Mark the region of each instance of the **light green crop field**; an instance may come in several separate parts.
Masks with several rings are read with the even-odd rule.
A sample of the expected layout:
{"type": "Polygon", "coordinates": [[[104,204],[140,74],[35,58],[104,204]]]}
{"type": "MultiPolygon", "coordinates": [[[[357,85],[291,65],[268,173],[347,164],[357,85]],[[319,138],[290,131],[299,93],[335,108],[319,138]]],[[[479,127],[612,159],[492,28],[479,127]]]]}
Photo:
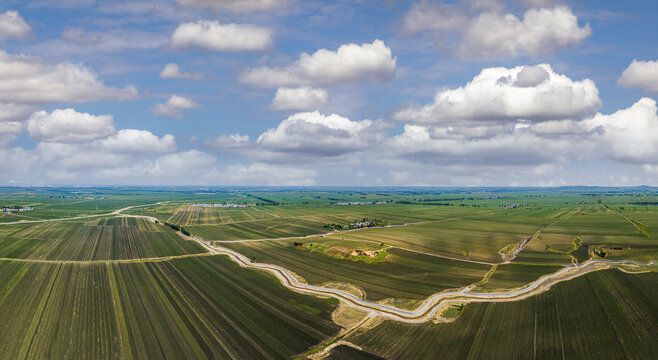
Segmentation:
{"type": "Polygon", "coordinates": [[[286,288],[280,279],[262,271],[242,268],[226,256],[209,253],[203,241],[241,253],[257,264],[274,264],[293,272],[300,282],[347,291],[361,298],[409,310],[436,293],[468,288],[475,293],[491,293],[519,289],[565,267],[591,259],[649,261],[658,260],[658,189],[652,188],[276,188],[101,188],[0,188],[0,222],[0,358],[179,359],[183,358],[282,359],[317,354],[340,341],[348,341],[364,350],[341,344],[323,353],[329,359],[434,359],[653,358],[658,351],[658,267],[643,273],[625,273],[618,270],[601,270],[559,283],[546,292],[520,301],[501,303],[475,303],[452,307],[449,323],[412,324],[366,316],[333,298],[303,295],[286,288]],[[251,204],[245,207],[198,207],[192,204],[251,204]]]}
{"type": "Polygon", "coordinates": [[[513,224],[498,221],[501,216],[491,215],[477,220],[471,219],[454,219],[417,225],[362,230],[349,233],[332,235],[327,238],[343,238],[347,240],[373,241],[382,242],[389,245],[426,253],[456,258],[465,259],[464,251],[468,252],[470,260],[493,263],[501,262],[501,256],[498,252],[507,245],[517,243],[528,237],[532,236],[538,229],[537,225],[519,223],[513,224]]]}

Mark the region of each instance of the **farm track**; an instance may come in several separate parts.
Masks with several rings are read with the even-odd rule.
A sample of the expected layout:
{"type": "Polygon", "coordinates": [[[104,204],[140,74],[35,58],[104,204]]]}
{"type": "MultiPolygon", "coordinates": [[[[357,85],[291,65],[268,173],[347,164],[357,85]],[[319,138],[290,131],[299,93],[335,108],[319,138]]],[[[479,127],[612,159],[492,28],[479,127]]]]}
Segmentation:
{"type": "Polygon", "coordinates": [[[100,214],[79,216],[75,217],[60,218],[52,219],[30,220],[19,221],[13,222],[8,222],[0,223],[0,225],[9,225],[24,224],[39,223],[52,222],[73,220],[112,216],[113,215],[120,215],[126,217],[136,217],[147,218],[154,222],[155,218],[147,216],[131,215],[125,215],[120,213],[130,209],[141,207],[159,205],[169,202],[167,201],[164,202],[160,202],[153,204],[136,205],[127,207],[113,211],[114,212],[100,214]]]}
{"type": "MultiPolygon", "coordinates": [[[[306,284],[299,281],[297,276],[285,268],[273,264],[257,263],[235,251],[214,245],[210,242],[194,237],[188,237],[179,232],[180,236],[186,239],[195,241],[208,251],[207,253],[183,255],[153,258],[87,261],[68,261],[17,259],[0,259],[11,261],[68,263],[82,264],[87,263],[124,263],[150,261],[162,261],[190,257],[221,255],[225,255],[242,267],[266,271],[276,276],[284,286],[299,293],[336,298],[349,306],[368,312],[370,317],[379,316],[406,323],[422,323],[434,319],[442,305],[452,303],[493,302],[503,302],[518,301],[547,291],[555,284],[575,278],[590,272],[617,267],[629,270],[644,270],[655,265],[655,261],[645,264],[629,260],[621,261],[613,261],[594,259],[589,260],[581,264],[565,265],[563,269],[534,281],[523,287],[505,292],[489,293],[481,293],[471,292],[476,287],[472,285],[457,290],[438,293],[428,298],[415,310],[411,311],[364,300],[345,291],[306,284]]],[[[108,214],[80,217],[84,218],[115,215],[149,219],[155,222],[154,217],[135,215],[124,215],[120,212],[148,204],[123,208],[108,214]]],[[[63,221],[77,218],[66,218],[35,221],[36,222],[63,221]]]]}
{"type": "Polygon", "coordinates": [[[614,266],[637,268],[652,267],[656,262],[645,264],[633,261],[622,261],[590,260],[580,265],[566,266],[558,272],[545,276],[521,288],[507,292],[491,293],[477,293],[471,292],[475,286],[469,286],[456,291],[438,293],[425,300],[416,310],[410,311],[401,309],[364,300],[344,291],[301,283],[296,276],[286,269],[276,265],[252,262],[249,258],[237,252],[232,250],[214,246],[208,242],[198,239],[194,239],[212,253],[226,255],[242,267],[263,270],[271,273],[277,277],[285,287],[297,292],[316,295],[333,297],[354,308],[369,312],[370,316],[380,316],[402,322],[411,323],[421,323],[429,321],[436,317],[438,311],[445,303],[498,302],[518,301],[547,291],[554,285],[560,282],[569,280],[593,271],[608,269],[614,266]]]}

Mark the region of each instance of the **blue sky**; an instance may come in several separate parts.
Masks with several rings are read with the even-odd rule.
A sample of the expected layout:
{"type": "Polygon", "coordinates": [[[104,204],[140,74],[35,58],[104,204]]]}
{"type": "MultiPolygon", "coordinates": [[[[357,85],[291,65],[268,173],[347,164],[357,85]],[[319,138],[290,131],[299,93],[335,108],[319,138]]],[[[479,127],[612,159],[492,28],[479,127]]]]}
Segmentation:
{"type": "Polygon", "coordinates": [[[349,185],[658,185],[658,118],[655,101],[658,85],[658,46],[655,41],[657,5],[654,1],[453,0],[449,1],[162,0],[108,1],[86,0],[42,1],[8,1],[0,3],[0,166],[0,184],[349,185]]]}

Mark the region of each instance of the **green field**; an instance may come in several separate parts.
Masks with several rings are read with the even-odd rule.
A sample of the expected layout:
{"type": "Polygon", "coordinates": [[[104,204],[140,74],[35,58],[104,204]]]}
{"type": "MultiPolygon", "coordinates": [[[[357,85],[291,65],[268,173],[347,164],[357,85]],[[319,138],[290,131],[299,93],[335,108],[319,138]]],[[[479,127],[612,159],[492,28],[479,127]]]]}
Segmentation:
{"type": "Polygon", "coordinates": [[[551,265],[529,265],[517,263],[512,263],[508,264],[498,265],[496,269],[490,277],[487,282],[478,287],[478,290],[487,291],[494,289],[507,289],[521,287],[544,276],[555,272],[561,269],[561,266],[551,265]]]}
{"type": "Polygon", "coordinates": [[[491,216],[478,220],[471,219],[442,221],[424,224],[375,229],[368,229],[342,234],[333,235],[327,238],[343,238],[347,240],[374,241],[382,242],[389,245],[432,254],[462,259],[467,259],[463,252],[468,251],[470,260],[492,263],[497,263],[503,261],[498,251],[506,246],[520,241],[531,236],[539,229],[539,225],[515,224],[504,223],[500,221],[500,216],[491,216]]]}
{"type": "Polygon", "coordinates": [[[523,301],[506,303],[469,304],[461,316],[454,323],[440,324],[410,325],[387,321],[369,331],[350,336],[348,340],[367,350],[390,359],[550,359],[558,358],[577,359],[603,358],[610,359],[630,358],[639,359],[653,358],[658,351],[658,279],[658,273],[632,275],[614,270],[593,273],[558,285],[549,292],[523,301]]]}
{"type": "Polygon", "coordinates": [[[362,351],[349,346],[344,345],[340,345],[332,349],[330,354],[324,359],[333,360],[373,360],[384,359],[379,356],[362,351]]]}
{"type": "Polygon", "coordinates": [[[9,225],[0,225],[0,258],[14,258],[48,260],[102,260],[146,258],[201,253],[206,251],[194,242],[183,240],[170,229],[143,219],[117,217],[113,218],[86,219],[82,221],[70,221],[9,225]]]}
{"type": "MultiPolygon", "coordinates": [[[[313,284],[321,284],[329,282],[344,282],[356,285],[365,291],[367,299],[376,301],[388,298],[413,299],[423,299],[442,290],[461,287],[480,281],[491,267],[487,265],[448,259],[416,253],[399,249],[389,249],[390,255],[384,262],[369,263],[336,258],[325,253],[311,250],[303,246],[294,246],[288,241],[282,242],[253,242],[222,244],[260,262],[273,263],[286,267],[313,284]]],[[[346,246],[355,245],[351,243],[338,243],[346,246]]],[[[310,239],[306,243],[313,243],[310,239]]]]}
{"type": "Polygon", "coordinates": [[[4,311],[0,312],[0,354],[1,358],[125,358],[231,358],[235,359],[258,358],[287,358],[301,352],[337,332],[338,327],[329,320],[336,301],[298,295],[283,288],[274,277],[255,271],[241,269],[225,257],[216,256],[153,263],[76,265],[40,264],[0,261],[0,306],[4,311]]]}

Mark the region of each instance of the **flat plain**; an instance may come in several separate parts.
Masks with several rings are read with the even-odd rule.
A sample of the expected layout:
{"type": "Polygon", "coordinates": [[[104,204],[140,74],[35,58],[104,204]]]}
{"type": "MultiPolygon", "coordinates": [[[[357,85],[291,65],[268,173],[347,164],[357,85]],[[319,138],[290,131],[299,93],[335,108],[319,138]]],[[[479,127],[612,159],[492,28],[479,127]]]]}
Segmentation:
{"type": "Polygon", "coordinates": [[[569,266],[574,268],[590,259],[652,262],[658,255],[658,188],[457,189],[319,189],[71,188],[0,188],[0,208],[24,209],[3,211],[0,216],[0,358],[234,358],[305,358],[322,354],[328,358],[647,358],[658,351],[657,267],[641,267],[628,274],[614,269],[597,271],[554,285],[550,290],[516,302],[455,304],[435,318],[439,323],[408,324],[355,310],[333,298],[304,295],[290,290],[282,280],[266,272],[242,268],[227,256],[209,253],[209,248],[237,251],[255,264],[272,264],[293,272],[300,282],[340,290],[366,301],[410,311],[435,294],[469,289],[474,293],[500,293],[522,288],[569,266]]]}

